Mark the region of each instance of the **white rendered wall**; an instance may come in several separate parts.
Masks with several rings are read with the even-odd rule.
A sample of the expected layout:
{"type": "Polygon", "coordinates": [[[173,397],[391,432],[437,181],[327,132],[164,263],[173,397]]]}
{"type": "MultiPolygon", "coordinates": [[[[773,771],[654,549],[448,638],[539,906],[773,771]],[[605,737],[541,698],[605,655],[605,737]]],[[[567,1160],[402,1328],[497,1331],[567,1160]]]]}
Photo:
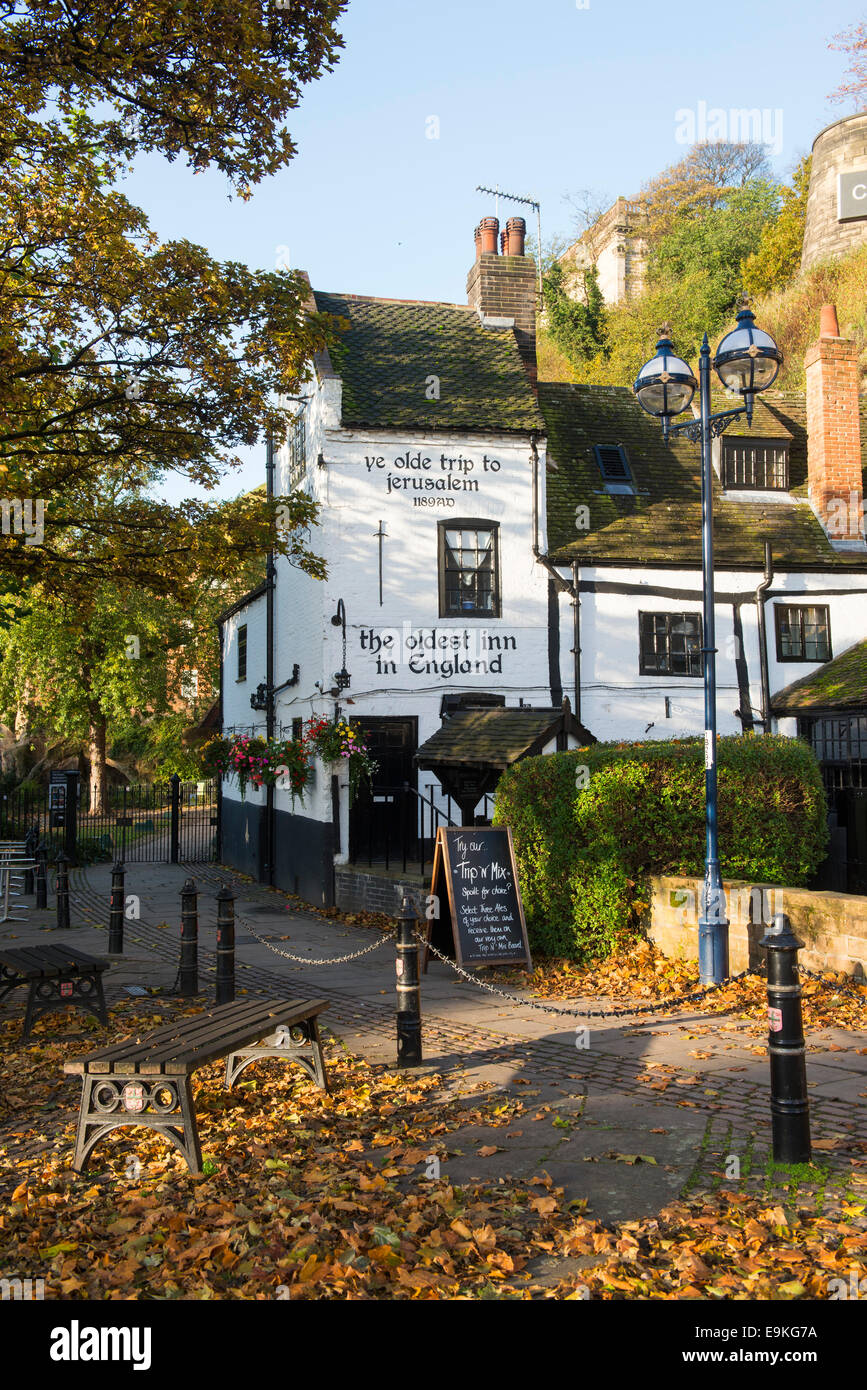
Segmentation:
{"type": "MultiPolygon", "coordinates": [[[[350,432],[335,427],[335,382],[307,385],[307,489],[321,505],[320,525],[310,530],[310,547],[328,561],[328,579],[317,582],[279,560],[275,607],[275,684],[279,687],[299,664],[300,681],[277,695],[277,731],[288,737],[293,719],[333,713],[336,701],[316,688],[318,681],[327,692],[343,662],[342,631],[330,622],[342,597],[347,617],[346,665],[353,683],[338,703],[347,717],[384,716],[417,717],[419,744],[439,728],[442,695],[474,690],[504,694],[507,705],[550,706],[548,671],[548,576],[533,556],[533,469],[529,437],[350,432]],[[438,521],[452,517],[499,522],[501,618],[439,618],[438,521]],[[383,578],[381,604],[379,591],[380,523],[387,536],[382,542],[383,578]]],[[[316,785],[294,809],[322,820],[331,820],[330,783],[320,772],[316,785]]],[[[544,551],[544,452],[540,450],[540,545],[544,551]]],[[[278,452],[277,492],[289,491],[286,457],[278,452]]],[[[277,791],[275,805],[292,810],[289,792],[277,791]]],[[[251,642],[248,663],[252,678],[257,659],[251,642]]],[[[421,787],[435,781],[429,773],[420,774],[421,787]]]]}
{"type": "MultiPolygon", "coordinates": [[[[639,612],[702,612],[701,573],[697,570],[635,570],[587,567],[579,570],[580,581],[629,584],[629,593],[587,592],[581,594],[581,721],[601,741],[683,737],[700,733],[704,725],[703,682],[701,677],[639,674],[639,612]],[[667,597],[648,592],[653,587],[689,592],[690,597],[667,597]]],[[[775,603],[828,604],[833,657],[864,638],[864,606],[867,575],[839,573],[776,574],[765,608],[770,694],[815,671],[823,663],[779,662],[776,656],[775,603]]],[[[719,595],[742,594],[750,597],[740,610],[753,716],[758,720],[761,704],[758,616],[752,596],[763,577],[762,572],[718,572],[715,577],[717,714],[719,734],[741,733],[741,720],[734,712],[742,705],[737,676],[733,605],[719,595]]],[[[572,604],[563,598],[561,602],[561,665],[564,690],[572,696],[573,680],[571,662],[572,604]]]]}

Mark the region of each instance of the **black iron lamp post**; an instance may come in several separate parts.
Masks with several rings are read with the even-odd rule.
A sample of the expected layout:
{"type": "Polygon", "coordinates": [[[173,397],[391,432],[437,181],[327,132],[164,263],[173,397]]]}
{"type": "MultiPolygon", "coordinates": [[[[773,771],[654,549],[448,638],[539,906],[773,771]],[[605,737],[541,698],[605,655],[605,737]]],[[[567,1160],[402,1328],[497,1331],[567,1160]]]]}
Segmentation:
{"type": "Polygon", "coordinates": [[[699,923],[699,962],[701,983],[722,983],[728,976],[728,922],[718,857],[715,634],[711,440],[723,433],[728,423],[743,414],[751,425],[755,394],[768,388],[776,378],[783,357],[771,335],[755,327],[753,315],[744,296],[735,328],[721,341],[712,362],[707,334],[702,338],[698,382],[687,363],[675,355],[667,326],[663,326],[655,357],[643,366],[632,389],[643,409],[661,420],[665,440],[678,433],[701,445],[703,613],[703,644],[706,823],[705,874],[699,923]],[[725,387],[743,397],[743,406],[711,414],[711,364],[725,387]],[[674,426],[670,421],[690,406],[697,387],[699,391],[700,417],[674,426]]]}

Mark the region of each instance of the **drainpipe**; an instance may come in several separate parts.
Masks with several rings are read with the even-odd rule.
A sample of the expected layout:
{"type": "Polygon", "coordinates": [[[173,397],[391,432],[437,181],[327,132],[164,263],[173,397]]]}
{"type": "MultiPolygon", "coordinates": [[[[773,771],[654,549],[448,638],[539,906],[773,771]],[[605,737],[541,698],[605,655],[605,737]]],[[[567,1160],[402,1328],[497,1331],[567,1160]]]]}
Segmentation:
{"type": "MultiPolygon", "coordinates": [[[[266,565],[266,580],[267,584],[266,599],[266,737],[269,741],[275,737],[274,643],[275,556],[273,548],[269,548],[266,565]]],[[[274,879],[275,824],[274,801],[274,786],[269,784],[266,788],[265,845],[266,853],[265,882],[273,887],[274,879]]],[[[274,452],[273,437],[268,434],[266,450],[266,488],[269,501],[274,495],[274,452]]]]}
{"type": "Polygon", "coordinates": [[[580,646],[580,609],[579,564],[575,560],[572,565],[573,611],[573,658],[574,680],[574,716],[577,723],[581,723],[580,646]]]}
{"type": "MultiPolygon", "coordinates": [[[[219,736],[223,737],[224,701],[224,681],[225,677],[224,664],[224,630],[222,622],[217,622],[219,662],[218,730],[219,736]]],[[[222,776],[217,772],[216,779],[217,841],[217,857],[218,863],[223,863],[223,817],[222,776]]]]}
{"type": "Polygon", "coordinates": [[[774,576],[771,546],[767,539],[764,543],[764,579],[757,587],[755,597],[757,607],[760,665],[761,693],[761,721],[764,735],[770,732],[770,700],[765,611],[766,593],[773,581],[774,576]]]}
{"type": "Polygon", "coordinates": [[[533,472],[532,507],[532,549],[535,560],[544,568],[553,581],[558,593],[566,593],[573,599],[573,648],[574,690],[575,703],[574,708],[574,717],[580,724],[580,691],[579,602],[577,584],[578,562],[573,563],[573,578],[571,582],[565,579],[551,563],[547,556],[542,555],[539,544],[539,454],[537,444],[537,436],[534,432],[531,436],[531,449],[533,472]]]}
{"type": "Polygon", "coordinates": [[[532,550],[534,557],[553,579],[558,592],[565,592],[574,598],[574,592],[572,583],[564,578],[551,563],[547,556],[542,555],[539,544],[539,514],[538,491],[539,459],[537,444],[537,436],[534,432],[531,436],[531,451],[533,466],[532,521],[532,550]]]}

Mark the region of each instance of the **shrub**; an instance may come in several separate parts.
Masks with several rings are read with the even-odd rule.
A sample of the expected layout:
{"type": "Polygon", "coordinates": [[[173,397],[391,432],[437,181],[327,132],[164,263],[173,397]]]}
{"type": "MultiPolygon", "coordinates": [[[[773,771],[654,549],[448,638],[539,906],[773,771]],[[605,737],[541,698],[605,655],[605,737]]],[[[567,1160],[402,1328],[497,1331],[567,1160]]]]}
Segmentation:
{"type": "MultiPolygon", "coordinates": [[[[503,773],[497,789],[495,823],[512,826],[531,947],[539,953],[585,959],[609,954],[627,933],[636,929],[646,902],[647,879],[657,873],[703,876],[705,837],[703,740],[596,745],[576,751],[522,760],[503,773]],[[587,767],[589,780],[578,771],[587,767]]],[[[720,861],[723,877],[794,886],[805,884],[824,857],[827,841],[826,804],[818,765],[806,742],[776,736],[719,738],[718,757],[720,861]]]]}

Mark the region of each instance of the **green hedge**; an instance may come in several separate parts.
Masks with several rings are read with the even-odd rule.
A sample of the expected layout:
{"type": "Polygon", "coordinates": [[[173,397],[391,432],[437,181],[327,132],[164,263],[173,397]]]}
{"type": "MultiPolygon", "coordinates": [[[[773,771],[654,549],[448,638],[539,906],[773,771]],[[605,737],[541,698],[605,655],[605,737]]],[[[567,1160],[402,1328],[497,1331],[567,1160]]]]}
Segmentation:
{"type": "MultiPolygon", "coordinates": [[[[703,875],[705,842],[703,739],[598,745],[576,751],[525,759],[505,771],[497,787],[495,823],[512,826],[531,947],[544,955],[585,959],[609,954],[624,934],[634,929],[647,902],[646,881],[652,873],[703,875]]],[[[806,742],[777,736],[732,736],[718,741],[719,829],[722,876],[790,886],[804,886],[824,857],[828,839],[825,798],[818,764],[806,742]]]]}

